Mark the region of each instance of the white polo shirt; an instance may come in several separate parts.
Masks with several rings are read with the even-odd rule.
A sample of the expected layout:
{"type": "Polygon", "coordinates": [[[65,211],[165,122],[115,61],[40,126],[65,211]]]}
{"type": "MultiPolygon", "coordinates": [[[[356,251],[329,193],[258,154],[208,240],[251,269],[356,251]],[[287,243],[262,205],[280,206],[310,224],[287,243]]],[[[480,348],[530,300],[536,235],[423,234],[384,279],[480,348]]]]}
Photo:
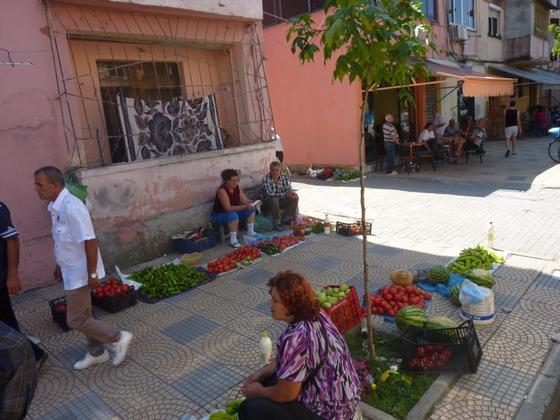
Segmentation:
{"type": "MultiPolygon", "coordinates": [[[[90,215],[84,203],[64,188],[54,202],[49,203],[48,210],[51,214],[52,222],[52,232],[55,249],[55,259],[61,270],[65,290],[73,290],[87,285],[89,276],[84,241],[96,238],[90,215]]],[[[97,273],[101,279],[105,276],[104,266],[98,248],[97,273]]]]}

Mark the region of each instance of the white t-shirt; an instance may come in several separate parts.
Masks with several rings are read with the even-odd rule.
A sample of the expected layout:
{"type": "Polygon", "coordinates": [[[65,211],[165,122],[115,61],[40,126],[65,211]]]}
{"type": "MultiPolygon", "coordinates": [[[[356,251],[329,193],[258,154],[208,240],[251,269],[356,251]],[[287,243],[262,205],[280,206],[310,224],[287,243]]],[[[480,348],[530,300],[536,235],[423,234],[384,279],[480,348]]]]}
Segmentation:
{"type": "Polygon", "coordinates": [[[435,139],[435,135],[434,131],[430,131],[427,129],[423,129],[419,136],[419,140],[422,142],[426,142],[432,139],[435,139]]]}
{"type": "Polygon", "coordinates": [[[275,134],[275,151],[278,152],[283,152],[283,147],[280,136],[276,133],[275,134]]]}
{"type": "MultiPolygon", "coordinates": [[[[48,204],[48,210],[51,214],[52,224],[52,232],[55,249],[55,259],[61,270],[65,290],[73,290],[87,285],[89,276],[84,241],[96,238],[90,215],[84,203],[64,188],[59,194],[55,201],[48,204]]],[[[97,273],[100,279],[105,276],[104,266],[98,249],[97,273]]]]}
{"type": "Polygon", "coordinates": [[[435,131],[435,134],[438,138],[444,135],[445,125],[442,115],[438,112],[436,114],[432,123],[433,123],[435,131]],[[437,127],[440,126],[439,128],[437,127]]]}

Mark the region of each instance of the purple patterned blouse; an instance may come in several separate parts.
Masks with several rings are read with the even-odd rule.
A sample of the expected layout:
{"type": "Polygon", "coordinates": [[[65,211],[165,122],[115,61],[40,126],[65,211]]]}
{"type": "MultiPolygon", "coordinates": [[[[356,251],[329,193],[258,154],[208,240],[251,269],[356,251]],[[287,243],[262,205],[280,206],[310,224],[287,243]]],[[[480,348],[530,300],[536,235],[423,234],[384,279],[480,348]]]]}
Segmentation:
{"type": "Polygon", "coordinates": [[[360,385],[358,376],[350,357],[347,345],[336,327],[325,313],[321,310],[318,319],[314,321],[302,321],[291,324],[280,337],[277,346],[276,369],[277,377],[290,382],[302,382],[302,389],[298,397],[299,401],[309,410],[326,419],[352,419],[360,400],[360,385]],[[323,364],[316,373],[315,377],[307,381],[312,372],[323,358],[323,364]],[[326,355],[325,338],[322,332],[321,323],[329,341],[328,355],[326,355]]]}

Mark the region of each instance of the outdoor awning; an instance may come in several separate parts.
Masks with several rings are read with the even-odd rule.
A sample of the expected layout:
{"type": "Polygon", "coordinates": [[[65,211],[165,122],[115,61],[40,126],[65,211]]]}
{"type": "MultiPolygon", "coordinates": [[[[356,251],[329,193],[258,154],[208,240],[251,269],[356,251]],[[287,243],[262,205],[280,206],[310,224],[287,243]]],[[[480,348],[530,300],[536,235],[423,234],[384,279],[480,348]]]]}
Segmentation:
{"type": "Polygon", "coordinates": [[[428,68],[438,76],[454,78],[463,82],[463,95],[469,97],[483,97],[506,96],[510,96],[514,94],[514,85],[515,79],[490,76],[465,69],[451,62],[442,60],[428,59],[427,64],[428,68]]]}
{"type": "Polygon", "coordinates": [[[560,75],[555,73],[539,69],[521,69],[500,64],[490,64],[488,67],[510,75],[516,76],[520,78],[532,81],[544,85],[548,88],[560,88],[560,75]]]}

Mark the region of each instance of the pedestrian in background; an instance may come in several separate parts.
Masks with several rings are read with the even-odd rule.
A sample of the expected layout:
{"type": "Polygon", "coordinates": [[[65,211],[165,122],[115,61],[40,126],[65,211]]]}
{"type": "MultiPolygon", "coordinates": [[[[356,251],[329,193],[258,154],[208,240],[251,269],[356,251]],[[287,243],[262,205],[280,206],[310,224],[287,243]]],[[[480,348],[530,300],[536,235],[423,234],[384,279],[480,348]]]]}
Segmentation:
{"type": "Polygon", "coordinates": [[[118,366],[126,356],[132,336],[130,332],[117,330],[111,326],[93,318],[90,291],[100,286],[99,280],[104,277],[105,273],[90,215],[84,203],[65,188],[64,176],[60,170],[48,165],[35,171],[35,189],[40,199],[49,201],[48,210],[51,214],[56,266],[54,275],[57,280],[62,280],[66,294],[67,308],[67,323],[69,327],[85,335],[88,342],[88,352],[83,359],[74,364],[74,369],[84,369],[93,365],[109,361],[110,357],[105,345],[113,352],[113,365],[118,366]]]}
{"type": "MultiPolygon", "coordinates": [[[[9,209],[4,203],[0,202],[0,320],[15,330],[21,333],[21,331],[12,307],[10,295],[14,295],[20,292],[22,288],[18,270],[19,266],[20,246],[18,232],[12,222],[9,209]]],[[[47,353],[36,344],[30,341],[39,369],[47,358],[47,353]]]]}
{"type": "Polygon", "coordinates": [[[392,114],[387,114],[384,121],[383,128],[383,134],[385,153],[386,151],[387,164],[386,173],[390,175],[398,175],[398,172],[394,169],[396,153],[396,145],[399,141],[398,133],[394,124],[394,118],[392,114]]]}
{"type": "Polygon", "coordinates": [[[522,128],[519,109],[518,111],[515,101],[510,101],[510,107],[504,112],[505,122],[505,130],[506,146],[507,150],[505,156],[505,157],[509,157],[510,153],[513,155],[516,155],[516,145],[517,135],[522,136],[522,128]]]}

